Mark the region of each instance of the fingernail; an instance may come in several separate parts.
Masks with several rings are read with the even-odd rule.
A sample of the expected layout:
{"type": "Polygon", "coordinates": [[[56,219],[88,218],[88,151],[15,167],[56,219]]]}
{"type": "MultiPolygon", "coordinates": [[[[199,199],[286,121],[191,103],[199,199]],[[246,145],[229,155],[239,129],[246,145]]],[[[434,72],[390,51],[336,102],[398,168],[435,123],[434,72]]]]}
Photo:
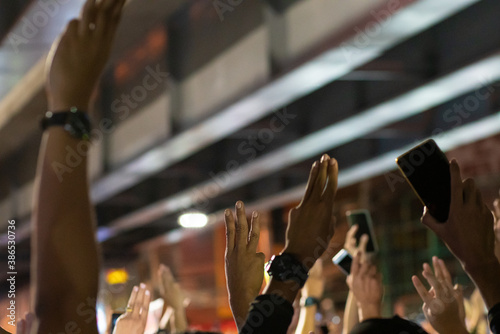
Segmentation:
{"type": "Polygon", "coordinates": [[[236,205],[238,209],[241,209],[242,207],[242,202],[240,201],[238,201],[236,205]]]}
{"type": "Polygon", "coordinates": [[[330,159],[330,165],[333,166],[337,163],[336,159],[330,159]]]}
{"type": "Polygon", "coordinates": [[[140,286],[141,289],[145,289],[146,285],[143,283],[141,283],[140,286]]]}
{"type": "Polygon", "coordinates": [[[322,155],[321,159],[321,163],[322,163],[326,160],[328,156],[325,154],[323,155],[322,155]]]}
{"type": "Polygon", "coordinates": [[[225,212],[225,216],[230,216],[231,212],[229,209],[226,209],[225,212]]]}
{"type": "Polygon", "coordinates": [[[256,218],[259,216],[259,213],[256,211],[253,212],[253,217],[256,218]]]}
{"type": "Polygon", "coordinates": [[[148,296],[150,295],[150,291],[148,290],[146,290],[145,295],[148,296]]]}
{"type": "Polygon", "coordinates": [[[136,286],[134,286],[133,289],[134,292],[136,292],[140,289],[136,286]]]}
{"type": "Polygon", "coordinates": [[[315,168],[317,168],[318,164],[318,161],[316,161],[314,162],[312,167],[315,168]]]}

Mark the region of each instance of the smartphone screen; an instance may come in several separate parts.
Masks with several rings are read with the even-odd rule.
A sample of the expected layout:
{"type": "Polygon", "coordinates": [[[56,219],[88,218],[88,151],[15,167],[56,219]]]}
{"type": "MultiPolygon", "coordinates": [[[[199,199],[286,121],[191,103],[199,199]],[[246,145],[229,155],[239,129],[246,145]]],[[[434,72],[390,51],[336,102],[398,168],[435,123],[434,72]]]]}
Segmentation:
{"type": "Polygon", "coordinates": [[[372,252],[376,252],[378,249],[373,229],[371,216],[368,210],[355,210],[353,211],[347,211],[346,215],[349,225],[349,226],[358,225],[358,229],[355,235],[356,240],[358,245],[362,235],[366,233],[369,237],[369,240],[367,244],[366,250],[368,253],[372,252]]]}
{"type": "Polygon", "coordinates": [[[350,254],[344,249],[343,249],[337,253],[333,258],[332,261],[335,265],[339,267],[339,268],[346,276],[350,274],[350,271],[352,262],[352,258],[350,254]]]}
{"type": "Polygon", "coordinates": [[[430,214],[439,222],[446,222],[448,218],[451,196],[450,176],[449,163],[446,156],[439,148],[434,140],[428,140],[400,156],[396,160],[398,167],[421,201],[428,209],[430,214]]]}

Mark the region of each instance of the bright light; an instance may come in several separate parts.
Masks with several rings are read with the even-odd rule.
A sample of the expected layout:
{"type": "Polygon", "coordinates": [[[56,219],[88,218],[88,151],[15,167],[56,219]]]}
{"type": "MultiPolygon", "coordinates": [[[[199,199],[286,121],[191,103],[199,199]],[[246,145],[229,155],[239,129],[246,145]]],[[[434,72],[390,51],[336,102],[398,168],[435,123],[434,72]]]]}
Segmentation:
{"type": "Polygon", "coordinates": [[[207,225],[208,219],[207,215],[202,213],[190,212],[192,213],[186,213],[180,216],[178,221],[181,226],[185,228],[202,228],[207,225]]]}

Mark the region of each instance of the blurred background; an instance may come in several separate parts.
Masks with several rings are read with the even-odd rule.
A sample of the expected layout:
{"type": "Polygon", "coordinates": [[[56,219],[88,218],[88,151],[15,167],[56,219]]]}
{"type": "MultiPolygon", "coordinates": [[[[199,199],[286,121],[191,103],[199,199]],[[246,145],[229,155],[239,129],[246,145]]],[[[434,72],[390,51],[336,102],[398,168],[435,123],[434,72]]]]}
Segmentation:
{"type": "MultiPolygon", "coordinates": [[[[384,275],[386,316],[394,312],[416,318],[422,305],[409,280],[433,254],[443,257],[458,280],[472,291],[472,285],[442,243],[419,222],[422,206],[396,168],[394,158],[424,139],[432,136],[449,157],[458,159],[465,177],[474,177],[488,204],[497,196],[500,185],[500,2],[493,0],[161,0],[130,0],[127,4],[110,61],[96,94],[91,156],[92,198],[97,210],[98,237],[103,253],[103,264],[100,309],[123,309],[133,284],[143,281],[155,287],[158,264],[168,264],[189,298],[188,319],[195,328],[236,333],[228,305],[224,272],[225,235],[221,212],[242,199],[249,210],[259,210],[265,218],[259,246],[268,259],[283,248],[288,211],[301,199],[311,164],[325,152],[338,159],[340,189],[336,198],[337,249],[341,249],[347,226],[344,211],[363,208],[371,212],[380,250],[380,266],[384,275]],[[180,227],[179,216],[197,212],[207,216],[189,216],[180,227]]],[[[0,309],[7,308],[7,221],[16,220],[16,308],[22,316],[29,308],[30,216],[37,154],[41,136],[39,120],[47,109],[44,88],[44,63],[51,44],[70,19],[78,15],[82,0],[0,0],[0,287],[0,309]]],[[[344,275],[327,259],[325,266],[328,317],[332,323],[340,323],[347,294],[344,275]]],[[[56,168],[63,179],[78,159],[78,154],[56,168]]]]}

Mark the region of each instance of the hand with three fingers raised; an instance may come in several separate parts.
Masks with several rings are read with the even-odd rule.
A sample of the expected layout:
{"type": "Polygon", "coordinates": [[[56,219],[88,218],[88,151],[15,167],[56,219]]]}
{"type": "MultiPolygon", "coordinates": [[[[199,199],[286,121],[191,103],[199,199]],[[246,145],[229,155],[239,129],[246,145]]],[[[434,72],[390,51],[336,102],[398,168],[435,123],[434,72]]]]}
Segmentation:
{"type": "Polygon", "coordinates": [[[225,270],[226,274],[226,279],[230,305],[235,321],[239,329],[244,325],[251,304],[259,294],[264,278],[264,267],[265,255],[262,253],[257,253],[260,233],[260,217],[258,212],[253,212],[250,222],[248,222],[243,201],[236,202],[236,219],[231,210],[227,209],[225,212],[226,236],[225,270]]]}
{"type": "Polygon", "coordinates": [[[334,233],[334,221],[333,211],[334,201],[337,189],[338,179],[338,165],[336,160],[325,154],[320,161],[313,164],[304,196],[300,204],[291,210],[289,216],[289,222],[286,234],[286,243],[283,253],[293,254],[306,268],[310,269],[327,248],[334,233]]]}
{"type": "Polygon", "coordinates": [[[146,284],[140,284],[140,287],[134,286],[127,305],[126,313],[122,314],[117,320],[113,334],[143,334],[146,326],[151,298],[150,291],[146,289],[146,284]]]}
{"type": "Polygon", "coordinates": [[[431,287],[428,291],[418,277],[413,275],[412,279],[413,283],[423,302],[422,310],[426,318],[435,330],[442,334],[453,333],[467,333],[465,322],[465,313],[463,297],[461,290],[458,286],[453,287],[451,277],[443,261],[433,256],[433,261],[434,273],[429,264],[424,263],[423,268],[423,275],[431,287]]]}

